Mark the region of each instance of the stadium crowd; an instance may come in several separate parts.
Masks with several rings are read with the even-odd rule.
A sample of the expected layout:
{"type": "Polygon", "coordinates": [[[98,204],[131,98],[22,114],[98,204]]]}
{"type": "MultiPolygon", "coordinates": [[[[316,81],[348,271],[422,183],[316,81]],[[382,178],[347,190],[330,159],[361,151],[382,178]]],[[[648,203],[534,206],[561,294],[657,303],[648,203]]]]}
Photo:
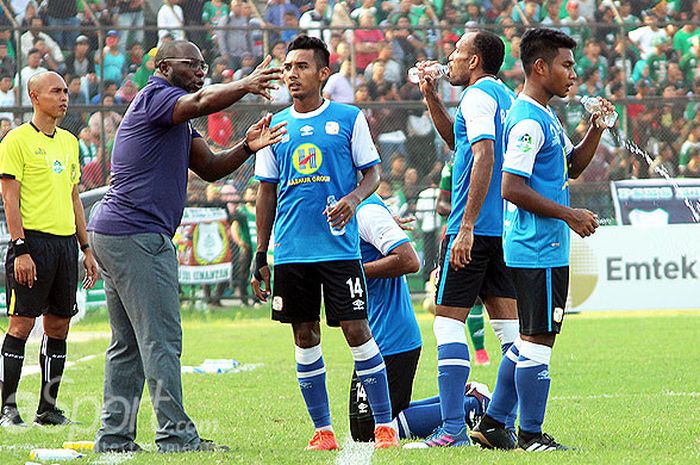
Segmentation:
{"type": "MultiPolygon", "coordinates": [[[[617,103],[621,121],[600,147],[601,153],[580,182],[659,176],[659,167],[673,176],[700,177],[700,114],[695,101],[684,98],[700,93],[700,0],[647,1],[643,0],[525,0],[518,2],[507,0],[354,0],[338,2],[326,0],[269,0],[267,4],[235,0],[10,0],[0,16],[0,136],[27,118],[16,107],[29,105],[25,84],[31,76],[48,68],[64,75],[70,90],[70,111],[61,125],[80,138],[83,190],[107,184],[111,147],[125,107],[153,74],[156,48],[165,41],[186,38],[200,45],[210,66],[207,83],[229,82],[249,74],[267,51],[274,57],[271,66],[279,66],[285,54],[286,44],[301,30],[329,44],[333,73],[323,89],[325,98],[362,106],[383,159],[382,196],[406,205],[396,211],[414,211],[421,191],[438,186],[441,169],[452,155],[436,134],[417,86],[407,81],[407,69],[419,60],[432,59],[445,62],[465,28],[489,27],[501,35],[506,45],[506,59],[499,75],[517,92],[523,81],[518,44],[525,27],[538,24],[562,29],[578,41],[576,70],[580,78],[567,99],[554,103],[570,132],[585,131],[583,107],[577,101],[583,95],[602,95],[617,103]],[[656,158],[651,167],[619,146],[622,139],[629,139],[656,158]],[[99,40],[96,25],[107,33],[99,40]],[[364,104],[378,101],[382,106],[364,104]]],[[[198,128],[216,146],[226,146],[242,132],[250,121],[223,111],[198,122],[198,128]]],[[[462,89],[451,86],[443,80],[441,90],[443,101],[457,102],[462,89]]],[[[282,86],[272,100],[278,104],[289,104],[290,95],[282,86]]],[[[248,96],[249,103],[262,102],[260,97],[248,96]]],[[[246,178],[236,190],[243,193],[246,178]]]]}

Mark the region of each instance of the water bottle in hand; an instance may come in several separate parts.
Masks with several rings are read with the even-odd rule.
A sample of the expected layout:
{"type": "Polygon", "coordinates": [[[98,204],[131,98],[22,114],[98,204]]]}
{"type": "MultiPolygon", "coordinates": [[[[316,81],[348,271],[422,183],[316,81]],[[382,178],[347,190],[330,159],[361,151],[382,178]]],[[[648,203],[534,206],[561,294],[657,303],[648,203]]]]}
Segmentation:
{"type": "MultiPolygon", "coordinates": [[[[446,76],[448,72],[448,65],[444,65],[436,63],[427,67],[425,70],[426,73],[432,75],[434,78],[439,79],[446,76]]],[[[413,84],[418,84],[420,80],[419,75],[419,71],[418,67],[414,66],[408,70],[408,80],[413,84]]]]}
{"type": "MultiPolygon", "coordinates": [[[[327,197],[326,208],[325,213],[328,218],[330,212],[335,206],[338,202],[333,194],[327,197]]],[[[345,234],[346,230],[345,225],[341,228],[334,228],[330,222],[329,226],[331,234],[335,236],[340,236],[345,234]]]]}
{"type": "Polygon", "coordinates": [[[599,97],[589,96],[584,96],[580,100],[586,111],[591,114],[596,113],[602,113],[598,121],[610,129],[615,125],[619,114],[615,111],[603,113],[602,101],[599,97]]]}

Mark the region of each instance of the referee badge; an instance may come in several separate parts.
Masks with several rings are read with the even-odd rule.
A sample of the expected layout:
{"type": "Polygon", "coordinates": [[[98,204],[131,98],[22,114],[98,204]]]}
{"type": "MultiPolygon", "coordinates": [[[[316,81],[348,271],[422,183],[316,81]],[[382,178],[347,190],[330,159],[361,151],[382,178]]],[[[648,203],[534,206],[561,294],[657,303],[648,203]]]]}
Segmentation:
{"type": "Polygon", "coordinates": [[[557,323],[561,323],[563,319],[564,313],[564,309],[560,307],[556,307],[554,310],[553,315],[553,320],[557,323]]]}

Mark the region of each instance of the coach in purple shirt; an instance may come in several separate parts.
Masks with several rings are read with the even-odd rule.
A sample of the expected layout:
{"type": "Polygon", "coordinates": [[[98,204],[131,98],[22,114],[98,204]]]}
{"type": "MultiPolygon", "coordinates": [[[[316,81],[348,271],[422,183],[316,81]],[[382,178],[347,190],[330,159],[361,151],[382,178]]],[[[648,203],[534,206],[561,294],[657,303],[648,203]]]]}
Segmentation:
{"type": "Polygon", "coordinates": [[[95,441],[96,452],[127,452],[141,450],[135,441],[138,408],[146,381],[158,422],[156,441],[159,451],[221,450],[222,446],[201,439],[194,424],[184,411],[180,370],[182,343],[176,250],[171,240],[181,219],[186,200],[188,168],[205,180],[213,181],[232,173],[253,153],[280,140],[286,129],[281,125],[271,128],[269,115],[249,128],[244,140],[217,154],[213,153],[206,142],[192,126],[189,120],[224,110],[249,92],[268,97],[274,81],[281,78],[279,68],[267,69],[269,57],[250,75],[233,83],[212,85],[202,89],[207,67],[200,51],[192,42],[176,41],[162,45],[155,57],[157,71],[132,102],[117,133],[112,156],[112,179],[110,187],[88,227],[90,243],[103,275],[113,338],[106,355],[102,424],[95,441]]]}

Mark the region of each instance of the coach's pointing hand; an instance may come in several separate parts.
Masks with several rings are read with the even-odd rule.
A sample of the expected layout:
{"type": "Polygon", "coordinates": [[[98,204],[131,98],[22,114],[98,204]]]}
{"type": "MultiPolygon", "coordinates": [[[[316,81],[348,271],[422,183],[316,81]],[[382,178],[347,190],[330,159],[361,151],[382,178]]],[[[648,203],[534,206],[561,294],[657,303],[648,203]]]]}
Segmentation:
{"type": "Polygon", "coordinates": [[[256,123],[247,130],[246,135],[246,140],[251,150],[256,151],[273,144],[280,142],[283,136],[287,131],[285,127],[287,123],[286,121],[278,124],[271,128],[270,126],[272,115],[269,113],[264,116],[256,123]]]}
{"type": "Polygon", "coordinates": [[[250,74],[241,80],[245,85],[246,90],[250,93],[262,96],[268,100],[273,99],[269,91],[276,90],[279,86],[274,82],[282,79],[281,68],[268,68],[271,61],[271,56],[268,55],[258,67],[250,74]]]}
{"type": "Polygon", "coordinates": [[[572,230],[582,237],[586,237],[592,235],[597,227],[599,226],[597,215],[589,210],[583,209],[571,209],[569,216],[566,218],[566,222],[572,230]]]}

